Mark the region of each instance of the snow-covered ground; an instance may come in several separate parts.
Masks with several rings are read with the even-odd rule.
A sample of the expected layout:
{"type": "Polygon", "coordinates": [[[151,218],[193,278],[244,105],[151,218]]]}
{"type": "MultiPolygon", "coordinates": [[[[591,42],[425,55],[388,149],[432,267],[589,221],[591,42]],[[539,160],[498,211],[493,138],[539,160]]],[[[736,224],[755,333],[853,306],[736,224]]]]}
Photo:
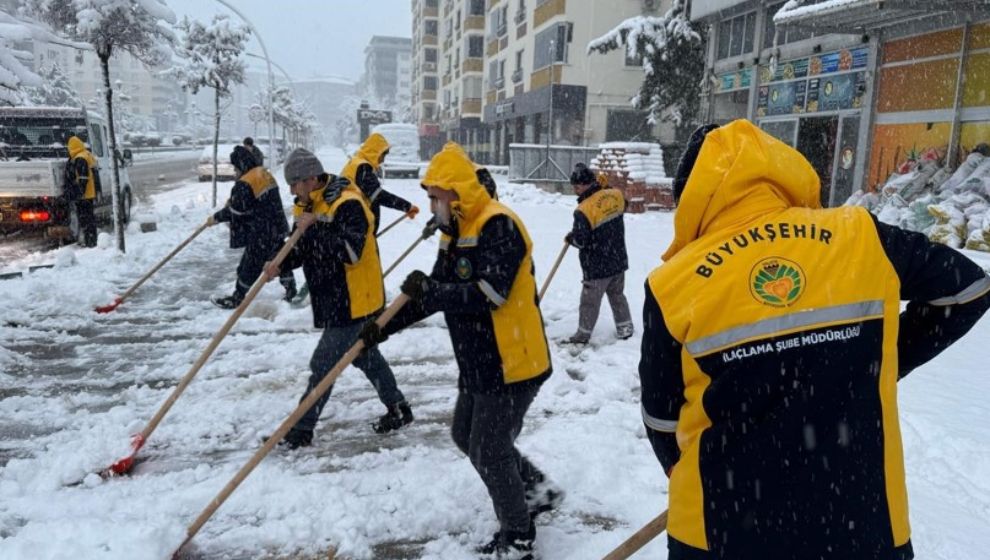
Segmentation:
{"type": "MultiPolygon", "coordinates": [[[[320,334],[312,328],[310,309],[291,309],[277,283],[268,285],[152,436],[132,477],[102,482],[92,475],[81,485],[69,486],[127,453],[130,434],[140,431],[229,315],[209,304],[208,295],[231,290],[239,252],[227,249],[227,228],[209,229],[114,313],[97,316],[92,307],[108,303],[208,216],[209,184],[192,183],[154,197],[157,233],[129,232],[127,255],[115,254],[107,237],[97,249],[63,249],[56,268],[1,282],[4,298],[0,319],[0,492],[0,558],[166,558],[183,539],[185,529],[296,404],[308,377],[308,360],[320,334]]],[[[495,532],[496,523],[486,491],[470,465],[449,440],[448,427],[456,392],[456,368],[442,318],[435,317],[384,342],[382,348],[418,418],[412,426],[388,437],[373,434],[368,423],[383,410],[363,374],[351,368],[343,374],[321,420],[313,447],[295,452],[273,451],[196,536],[197,558],[318,558],[333,547],[345,558],[472,558],[471,549],[495,532]]],[[[590,348],[577,353],[551,343],[555,371],[532,407],[518,445],[568,493],[560,512],[539,521],[537,547],[544,560],[599,558],[666,507],[666,482],[645,438],[639,412],[637,372],[639,336],[619,343],[606,305],[590,348]]],[[[990,320],[985,319],[963,341],[901,383],[901,407],[916,557],[939,560],[977,560],[990,550],[990,380],[986,366],[990,320]]],[[[575,199],[502,183],[501,198],[521,215],[534,239],[538,281],[542,282],[569,228],[575,199]]],[[[673,235],[671,214],[627,215],[627,242],[631,259],[626,291],[637,316],[643,300],[642,283],[673,235]]],[[[565,259],[543,304],[549,338],[560,339],[575,330],[581,276],[576,253],[565,259]]],[[[403,223],[381,239],[383,265],[389,265],[415,238],[426,219],[403,223]]],[[[426,241],[385,282],[392,297],[407,272],[432,265],[437,239],[426,241]]],[[[391,180],[386,187],[427,209],[426,198],[414,180],[391,180]]],[[[666,558],[665,537],[660,537],[637,557],[666,558]]],[[[343,152],[322,153],[328,170],[342,166],[343,152]]],[[[385,223],[397,215],[385,209],[385,223]]]]}

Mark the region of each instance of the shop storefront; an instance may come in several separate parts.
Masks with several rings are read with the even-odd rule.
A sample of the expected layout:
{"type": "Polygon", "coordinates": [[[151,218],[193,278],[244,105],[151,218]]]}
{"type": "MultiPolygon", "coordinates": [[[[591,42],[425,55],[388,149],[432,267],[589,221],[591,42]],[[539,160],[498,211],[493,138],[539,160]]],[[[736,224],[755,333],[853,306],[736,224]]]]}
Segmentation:
{"type": "Polygon", "coordinates": [[[990,142],[990,22],[957,25],[947,29],[886,40],[882,43],[876,106],[876,118],[872,133],[872,146],[866,186],[873,190],[883,184],[892,173],[926,154],[955,168],[977,144],[990,142]]]}
{"type": "Polygon", "coordinates": [[[859,163],[859,138],[863,121],[863,106],[867,103],[867,76],[871,48],[859,47],[780,62],[774,66],[767,64],[759,66],[759,83],[755,105],[755,120],[763,129],[795,148],[807,157],[818,173],[822,184],[821,203],[826,206],[840,206],[854,191],[859,163]]]}

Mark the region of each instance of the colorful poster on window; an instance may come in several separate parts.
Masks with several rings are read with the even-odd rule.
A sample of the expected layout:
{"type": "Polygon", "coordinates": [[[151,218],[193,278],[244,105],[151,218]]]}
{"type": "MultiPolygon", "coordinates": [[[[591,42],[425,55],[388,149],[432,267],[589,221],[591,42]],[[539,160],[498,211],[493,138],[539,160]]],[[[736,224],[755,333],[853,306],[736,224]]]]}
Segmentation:
{"type": "Polygon", "coordinates": [[[807,92],[807,82],[802,81],[771,85],[760,88],[760,94],[758,98],[758,116],[784,115],[804,112],[805,99],[807,92]]]}
{"type": "Polygon", "coordinates": [[[862,107],[862,94],[865,90],[865,73],[860,73],[818,77],[810,79],[807,106],[807,112],[818,112],[842,110],[862,107]]]}
{"type": "Polygon", "coordinates": [[[753,68],[749,67],[738,71],[724,74],[718,76],[717,93],[749,88],[752,83],[753,68]]]}

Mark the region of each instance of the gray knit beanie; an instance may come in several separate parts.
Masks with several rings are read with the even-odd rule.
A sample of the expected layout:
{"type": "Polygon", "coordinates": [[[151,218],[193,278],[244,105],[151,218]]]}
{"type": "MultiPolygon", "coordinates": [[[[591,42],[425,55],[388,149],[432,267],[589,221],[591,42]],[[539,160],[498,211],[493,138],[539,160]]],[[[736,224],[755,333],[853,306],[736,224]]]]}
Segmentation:
{"type": "Polygon", "coordinates": [[[323,166],[317,157],[311,152],[302,148],[295,148],[288,156],[284,166],[284,172],[285,180],[290,186],[299,181],[312,177],[316,177],[325,173],[323,166]]]}

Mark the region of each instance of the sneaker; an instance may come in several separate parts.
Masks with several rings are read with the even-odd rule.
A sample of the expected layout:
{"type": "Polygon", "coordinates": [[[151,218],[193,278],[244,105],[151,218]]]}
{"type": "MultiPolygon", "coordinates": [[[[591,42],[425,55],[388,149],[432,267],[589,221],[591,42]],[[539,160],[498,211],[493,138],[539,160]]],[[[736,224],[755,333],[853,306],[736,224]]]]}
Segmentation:
{"type": "MultiPolygon", "coordinates": [[[[294,450],[300,447],[308,447],[312,445],[313,431],[307,430],[300,430],[293,427],[278,444],[279,447],[286,448],[290,450],[294,450]]],[[[270,436],[264,438],[265,443],[272,437],[270,436]]]]}
{"type": "Polygon", "coordinates": [[[562,502],[565,494],[563,490],[548,480],[543,480],[526,489],[525,500],[528,507],[531,519],[535,519],[539,514],[552,511],[558,508],[562,502]]]}
{"type": "Polygon", "coordinates": [[[626,325],[618,326],[617,329],[617,338],[621,340],[625,340],[631,338],[635,332],[634,327],[631,323],[626,325]]]}
{"type": "Polygon", "coordinates": [[[230,295],[232,296],[220,297],[214,296],[210,298],[211,302],[218,307],[224,309],[236,309],[244,299],[235,295],[230,295]]]}
{"type": "Polygon", "coordinates": [[[500,531],[494,534],[492,540],[483,546],[476,548],[476,552],[482,555],[482,558],[504,560],[533,560],[533,546],[536,531],[535,524],[531,521],[529,528],[524,531],[500,531]]]}
{"type": "Polygon", "coordinates": [[[382,434],[399,429],[413,422],[414,417],[410,407],[406,401],[402,401],[394,405],[388,407],[386,414],[382,415],[378,420],[372,424],[373,429],[377,434],[382,434]]]}

